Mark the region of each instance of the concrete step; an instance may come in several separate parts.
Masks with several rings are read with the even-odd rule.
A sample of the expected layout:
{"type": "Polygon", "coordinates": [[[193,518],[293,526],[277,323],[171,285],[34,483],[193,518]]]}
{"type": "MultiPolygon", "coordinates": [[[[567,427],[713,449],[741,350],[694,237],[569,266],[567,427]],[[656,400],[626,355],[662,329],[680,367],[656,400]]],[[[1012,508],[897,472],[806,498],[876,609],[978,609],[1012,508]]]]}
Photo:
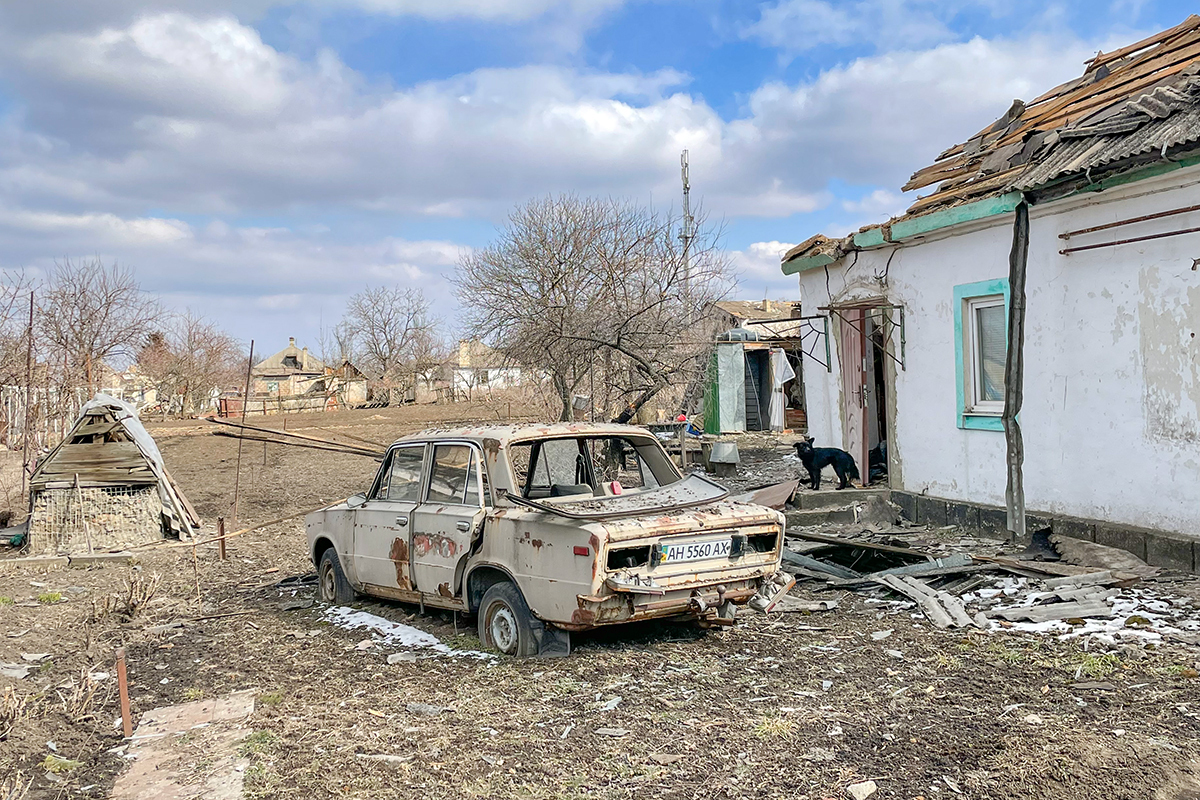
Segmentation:
{"type": "Polygon", "coordinates": [[[801,509],[815,509],[831,507],[845,507],[857,502],[861,502],[874,495],[889,499],[890,491],[886,488],[854,489],[850,488],[839,490],[832,488],[813,491],[803,486],[796,493],[793,503],[801,509]]]}
{"type": "Polygon", "coordinates": [[[841,524],[853,523],[855,519],[855,510],[852,506],[796,510],[787,510],[785,514],[787,527],[806,527],[832,523],[841,524]]]}

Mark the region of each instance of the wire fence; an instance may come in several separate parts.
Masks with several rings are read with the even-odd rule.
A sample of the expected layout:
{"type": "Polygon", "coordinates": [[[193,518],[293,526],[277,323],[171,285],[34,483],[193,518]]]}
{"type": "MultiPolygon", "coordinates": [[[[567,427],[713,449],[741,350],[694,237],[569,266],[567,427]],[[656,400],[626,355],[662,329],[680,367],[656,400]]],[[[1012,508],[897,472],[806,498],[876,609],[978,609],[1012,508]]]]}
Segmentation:
{"type": "Polygon", "coordinates": [[[162,534],[162,504],[157,487],[152,485],[48,489],[38,492],[34,500],[29,536],[31,551],[41,553],[56,552],[60,553],[121,548],[160,538],[162,534]]]}

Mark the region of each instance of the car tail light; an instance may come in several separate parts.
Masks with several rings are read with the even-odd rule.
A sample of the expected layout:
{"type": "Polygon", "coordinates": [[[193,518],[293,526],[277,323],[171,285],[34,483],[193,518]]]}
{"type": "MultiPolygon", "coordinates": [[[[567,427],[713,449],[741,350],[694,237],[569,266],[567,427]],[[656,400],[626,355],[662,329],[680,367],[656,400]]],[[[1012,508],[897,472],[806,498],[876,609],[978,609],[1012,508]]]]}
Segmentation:
{"type": "Polygon", "coordinates": [[[573,551],[574,555],[579,556],[590,556],[590,549],[585,546],[574,546],[573,551]]]}

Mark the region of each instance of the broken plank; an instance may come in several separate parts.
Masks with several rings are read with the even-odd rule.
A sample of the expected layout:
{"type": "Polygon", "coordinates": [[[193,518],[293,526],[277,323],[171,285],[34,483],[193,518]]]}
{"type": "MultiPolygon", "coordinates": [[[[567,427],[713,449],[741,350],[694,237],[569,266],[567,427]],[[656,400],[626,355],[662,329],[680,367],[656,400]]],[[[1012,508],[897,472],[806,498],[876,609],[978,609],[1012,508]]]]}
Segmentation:
{"type": "Polygon", "coordinates": [[[950,615],[940,604],[934,595],[925,593],[912,585],[895,576],[886,575],[876,580],[882,584],[902,595],[908,597],[917,603],[934,626],[940,629],[945,629],[954,626],[954,622],[950,615]]]}
{"type": "Polygon", "coordinates": [[[867,541],[807,532],[803,530],[794,528],[785,530],[785,537],[795,538],[843,546],[870,549],[909,556],[929,561],[935,560],[930,554],[909,548],[878,544],[867,541]]]}
{"type": "Polygon", "coordinates": [[[955,555],[945,558],[927,562],[886,569],[865,575],[860,579],[841,579],[829,582],[831,587],[842,588],[854,588],[870,584],[872,576],[885,575],[909,575],[925,578],[967,574],[985,570],[996,569],[995,565],[987,564],[973,564],[970,556],[962,556],[960,561],[955,555]]]}
{"type": "Polygon", "coordinates": [[[782,559],[785,564],[801,567],[830,575],[839,578],[861,578],[860,573],[838,564],[830,563],[792,552],[785,548],[782,551],[782,559]]]}
{"type": "Polygon", "coordinates": [[[974,623],[967,611],[964,602],[959,598],[944,592],[937,592],[937,598],[942,607],[945,608],[958,627],[971,627],[974,623]]]}

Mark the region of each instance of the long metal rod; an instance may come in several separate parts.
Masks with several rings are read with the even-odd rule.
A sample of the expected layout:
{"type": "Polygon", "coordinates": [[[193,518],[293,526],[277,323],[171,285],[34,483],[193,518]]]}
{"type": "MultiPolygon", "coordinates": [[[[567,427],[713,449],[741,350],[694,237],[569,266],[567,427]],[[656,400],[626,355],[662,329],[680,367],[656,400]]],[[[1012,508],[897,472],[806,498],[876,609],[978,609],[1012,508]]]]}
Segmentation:
{"type": "Polygon", "coordinates": [[[1192,233],[1200,232],[1200,226],[1186,229],[1137,237],[1109,242],[1062,249],[1058,252],[1063,255],[1068,255],[1072,253],[1139,242],[1164,238],[1192,233]]]}
{"type": "MultiPolygon", "coordinates": [[[[25,407],[24,424],[22,478],[22,497],[26,496],[29,474],[29,462],[31,425],[30,416],[32,401],[32,371],[33,349],[34,293],[31,289],[30,296],[29,322],[27,331],[28,339],[27,345],[25,407]]],[[[32,513],[32,501],[28,512],[32,513]]],[[[47,404],[50,399],[47,394],[47,404]]]]}
{"type": "MultiPolygon", "coordinates": [[[[238,521],[238,508],[240,484],[240,465],[242,456],[243,440],[239,438],[238,448],[235,471],[235,484],[232,514],[235,525],[238,521]]],[[[254,340],[251,340],[243,399],[241,421],[244,426],[249,400],[249,392],[253,362],[254,346],[254,340]]]]}
{"type": "Polygon", "coordinates": [[[1060,239],[1066,240],[1072,237],[1138,223],[1196,211],[1200,211],[1200,204],[1177,209],[1145,215],[1083,229],[1065,232],[1059,235],[1060,239]]]}

